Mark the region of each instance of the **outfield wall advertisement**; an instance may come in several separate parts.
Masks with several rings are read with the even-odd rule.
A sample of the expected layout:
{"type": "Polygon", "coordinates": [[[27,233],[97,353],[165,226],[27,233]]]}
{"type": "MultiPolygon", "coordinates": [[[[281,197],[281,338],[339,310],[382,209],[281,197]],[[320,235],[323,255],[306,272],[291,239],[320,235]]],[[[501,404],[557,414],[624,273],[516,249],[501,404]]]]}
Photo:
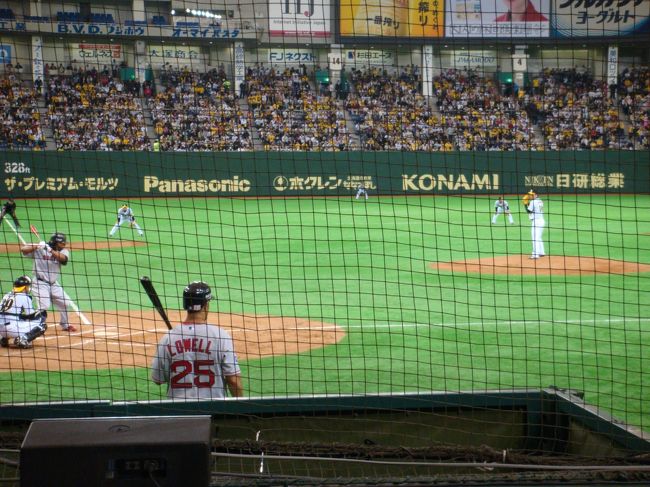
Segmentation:
{"type": "Polygon", "coordinates": [[[533,187],[541,193],[650,193],[650,153],[646,151],[602,152],[545,152],[425,153],[380,152],[318,153],[175,153],[59,152],[1,152],[3,173],[2,194],[18,197],[105,197],[110,198],[176,196],[276,197],[317,197],[354,195],[359,184],[363,184],[374,194],[401,195],[519,194],[533,187]]]}

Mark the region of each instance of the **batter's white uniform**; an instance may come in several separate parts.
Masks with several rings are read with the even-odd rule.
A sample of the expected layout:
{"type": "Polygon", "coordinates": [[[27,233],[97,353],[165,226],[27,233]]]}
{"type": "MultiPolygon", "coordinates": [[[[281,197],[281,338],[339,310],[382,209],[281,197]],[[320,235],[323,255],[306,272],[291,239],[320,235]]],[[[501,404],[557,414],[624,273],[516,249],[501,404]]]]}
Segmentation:
{"type": "Polygon", "coordinates": [[[226,397],[226,389],[225,376],[237,375],[241,373],[232,339],[226,331],[215,325],[205,324],[183,323],[166,333],[160,341],[151,368],[151,377],[154,382],[169,384],[167,397],[175,399],[218,399],[226,397]]]}
{"type": "Polygon", "coordinates": [[[359,197],[363,195],[367,201],[368,197],[368,194],[364,184],[359,184],[358,188],[357,189],[356,198],[354,199],[359,199],[359,197]]]}
{"type": "Polygon", "coordinates": [[[43,328],[44,319],[33,319],[33,320],[21,318],[23,316],[32,314],[34,310],[32,297],[27,292],[15,292],[5,294],[0,304],[0,336],[9,339],[24,336],[34,328],[39,327],[43,328]]]}
{"type": "Polygon", "coordinates": [[[515,224],[507,201],[502,199],[497,199],[494,204],[495,212],[492,218],[492,224],[496,224],[497,218],[499,214],[506,213],[510,224],[515,224]]]}
{"type": "Polygon", "coordinates": [[[133,212],[131,208],[125,205],[118,209],[117,217],[117,221],[109,233],[109,236],[113,236],[115,234],[122,224],[127,223],[136,228],[140,236],[143,236],[143,232],[140,226],[136,223],[135,218],[133,212]]]}
{"type": "Polygon", "coordinates": [[[543,212],[544,205],[541,199],[535,198],[528,203],[528,215],[531,222],[532,252],[531,258],[536,259],[544,256],[545,252],[543,238],[543,231],[545,226],[544,211],[543,212]]]}
{"type": "MultiPolygon", "coordinates": [[[[52,303],[60,313],[60,326],[66,331],[69,326],[67,307],[71,299],[58,281],[60,274],[62,264],[52,256],[50,247],[42,241],[40,246],[27,256],[34,259],[33,270],[32,295],[36,298],[39,310],[48,310],[52,303]]],[[[66,265],[70,258],[70,252],[66,247],[59,251],[67,258],[66,265]]]]}

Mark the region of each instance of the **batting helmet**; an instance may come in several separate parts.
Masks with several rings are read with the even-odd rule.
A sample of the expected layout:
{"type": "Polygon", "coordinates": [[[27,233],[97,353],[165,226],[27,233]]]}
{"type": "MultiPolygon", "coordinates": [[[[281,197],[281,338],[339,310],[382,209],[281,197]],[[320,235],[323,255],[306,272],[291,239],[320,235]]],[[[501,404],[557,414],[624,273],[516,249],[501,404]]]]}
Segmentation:
{"type": "Polygon", "coordinates": [[[201,310],[205,303],[206,303],[212,299],[211,289],[207,284],[201,281],[193,281],[184,288],[183,295],[183,308],[187,311],[197,311],[201,310]]]}
{"type": "Polygon", "coordinates": [[[60,232],[55,232],[51,237],[49,241],[49,247],[54,248],[56,244],[62,243],[66,243],[66,235],[60,232]]]}
{"type": "Polygon", "coordinates": [[[13,291],[16,292],[23,292],[27,289],[25,288],[31,287],[32,283],[32,279],[28,276],[24,275],[15,279],[13,283],[13,291]]]}

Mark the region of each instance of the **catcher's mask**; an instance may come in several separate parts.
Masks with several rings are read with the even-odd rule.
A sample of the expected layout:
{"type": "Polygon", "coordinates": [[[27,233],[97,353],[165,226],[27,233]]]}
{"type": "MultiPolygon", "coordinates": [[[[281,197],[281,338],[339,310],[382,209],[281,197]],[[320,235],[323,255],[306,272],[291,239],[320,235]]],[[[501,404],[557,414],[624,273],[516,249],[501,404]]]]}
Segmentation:
{"type": "Polygon", "coordinates": [[[183,295],[183,308],[187,311],[200,311],[206,303],[212,299],[211,289],[207,284],[201,281],[193,281],[184,288],[183,295]]]}
{"type": "Polygon", "coordinates": [[[32,279],[28,276],[24,275],[15,279],[13,283],[13,292],[19,293],[22,292],[28,292],[32,284],[32,279]]]}

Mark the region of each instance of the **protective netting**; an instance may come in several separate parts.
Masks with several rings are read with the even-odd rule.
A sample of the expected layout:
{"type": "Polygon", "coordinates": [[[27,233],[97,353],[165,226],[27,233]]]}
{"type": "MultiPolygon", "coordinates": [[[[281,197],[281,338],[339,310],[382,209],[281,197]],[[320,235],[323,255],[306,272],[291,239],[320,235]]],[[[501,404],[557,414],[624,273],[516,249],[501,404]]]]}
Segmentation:
{"type": "MultiPolygon", "coordinates": [[[[137,406],[172,397],[164,412],[185,413],[182,398],[216,399],[235,394],[258,400],[317,396],[329,403],[341,397],[438,391],[472,393],[553,387],[581,392],[587,404],[638,433],[648,428],[647,358],[650,317],[650,98],[649,35],[650,1],[525,0],[157,2],[109,3],[5,2],[0,10],[0,146],[3,164],[0,263],[1,308],[0,401],[6,407],[31,402],[81,412],[85,403],[127,401],[137,406]],[[139,282],[150,277],[174,336],[139,282]],[[204,321],[220,326],[221,332],[196,326],[204,321]],[[198,279],[211,288],[183,288],[198,279]]],[[[479,448],[482,442],[466,430],[485,431],[484,442],[498,453],[527,432],[529,417],[517,418],[515,427],[494,429],[499,420],[479,406],[475,414],[444,430],[464,447],[479,448]]],[[[389,446],[413,453],[411,430],[425,427],[418,415],[411,421],[385,421],[387,443],[368,448],[376,453],[389,446]]],[[[579,439],[572,438],[573,449],[540,446],[535,452],[580,461],[579,439]]],[[[315,442],[313,449],[336,450],[330,442],[315,442]]],[[[605,456],[622,454],[613,441],[605,456]]],[[[558,426],[568,437],[576,432],[568,424],[558,426]]]]}

